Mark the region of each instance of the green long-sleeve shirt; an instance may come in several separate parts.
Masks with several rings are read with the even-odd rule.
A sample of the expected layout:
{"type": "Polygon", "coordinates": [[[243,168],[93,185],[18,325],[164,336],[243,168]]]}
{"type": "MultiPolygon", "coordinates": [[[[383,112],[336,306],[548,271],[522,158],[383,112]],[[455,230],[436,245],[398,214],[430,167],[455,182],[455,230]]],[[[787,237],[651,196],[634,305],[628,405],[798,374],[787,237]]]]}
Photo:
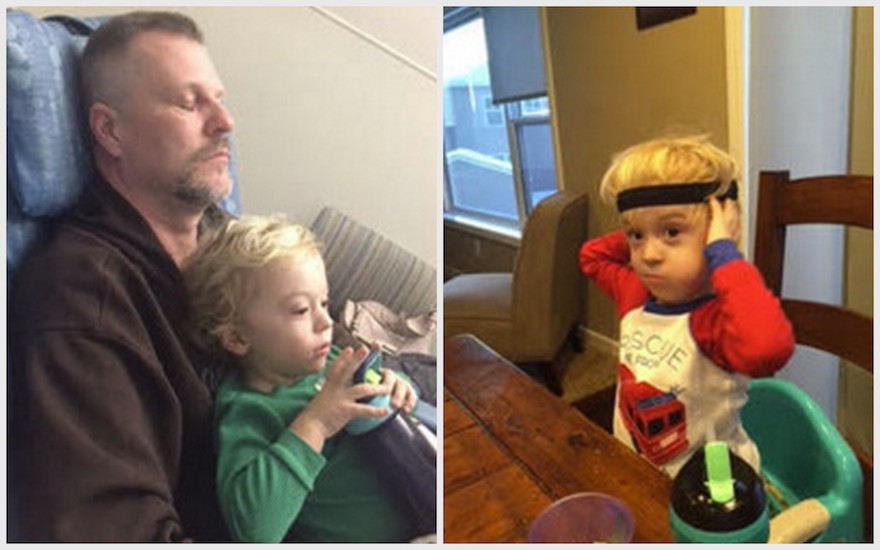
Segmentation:
{"type": "Polygon", "coordinates": [[[220,506],[232,535],[238,540],[250,542],[278,542],[284,539],[295,541],[356,542],[403,542],[409,535],[407,513],[396,506],[387,488],[382,486],[368,457],[364,456],[355,437],[343,431],[327,440],[321,454],[317,453],[287,428],[291,422],[317,393],[316,385],[325,373],[311,375],[288,387],[277,387],[270,395],[245,387],[237,371],[227,376],[219,388],[215,408],[218,454],[217,489],[220,506]]]}

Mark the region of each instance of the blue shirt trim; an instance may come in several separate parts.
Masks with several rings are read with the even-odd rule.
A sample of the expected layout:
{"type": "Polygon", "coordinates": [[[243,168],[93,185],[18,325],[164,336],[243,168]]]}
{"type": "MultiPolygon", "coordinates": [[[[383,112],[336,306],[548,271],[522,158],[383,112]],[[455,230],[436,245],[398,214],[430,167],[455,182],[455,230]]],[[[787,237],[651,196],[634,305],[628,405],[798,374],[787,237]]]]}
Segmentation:
{"type": "Polygon", "coordinates": [[[705,303],[712,300],[716,297],[715,294],[710,294],[686,303],[673,305],[663,305],[659,304],[652,298],[644,305],[644,311],[655,314],[664,315],[680,315],[693,311],[705,303]]]}
{"type": "Polygon", "coordinates": [[[742,256],[736,247],[734,241],[727,239],[723,239],[712,242],[704,248],[703,253],[711,272],[731,261],[738,259],[742,259],[742,256]]]}

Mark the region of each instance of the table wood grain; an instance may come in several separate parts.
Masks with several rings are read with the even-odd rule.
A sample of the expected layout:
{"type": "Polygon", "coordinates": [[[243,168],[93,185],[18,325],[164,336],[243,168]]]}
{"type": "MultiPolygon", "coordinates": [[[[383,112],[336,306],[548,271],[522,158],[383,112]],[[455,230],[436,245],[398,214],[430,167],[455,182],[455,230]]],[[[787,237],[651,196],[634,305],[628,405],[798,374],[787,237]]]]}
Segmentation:
{"type": "Polygon", "coordinates": [[[512,461],[484,430],[474,422],[457,402],[447,399],[444,406],[444,542],[525,542],[528,528],[533,518],[552,502],[551,497],[524,471],[514,465],[512,461]],[[465,419],[470,422],[465,427],[462,423],[465,419]]]}
{"type": "Polygon", "coordinates": [[[444,542],[524,542],[529,523],[552,501],[577,492],[601,492],[620,498],[635,516],[635,542],[672,542],[668,522],[668,508],[672,481],[665,475],[472,336],[455,336],[445,342],[444,354],[444,542]]]}

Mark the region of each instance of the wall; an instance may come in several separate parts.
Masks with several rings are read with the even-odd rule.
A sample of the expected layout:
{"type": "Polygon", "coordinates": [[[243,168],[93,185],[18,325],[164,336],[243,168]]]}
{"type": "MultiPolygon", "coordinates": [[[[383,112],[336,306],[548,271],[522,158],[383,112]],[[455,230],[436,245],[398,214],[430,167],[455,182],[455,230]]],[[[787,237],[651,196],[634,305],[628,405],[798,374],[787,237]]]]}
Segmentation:
{"type": "MultiPolygon", "coordinates": [[[[257,214],[284,212],[293,220],[308,224],[324,205],[332,205],[390,237],[431,264],[437,265],[437,206],[438,136],[437,54],[440,7],[418,7],[346,7],[174,8],[194,18],[203,30],[211,55],[227,90],[227,103],[237,122],[234,140],[243,212],[257,214]]],[[[109,15],[134,9],[102,7],[76,8],[24,7],[37,16],[62,13],[74,15],[109,15]]]]}
{"type": "MultiPolygon", "coordinates": [[[[854,11],[853,34],[853,66],[849,146],[849,174],[873,175],[873,7],[856,7],[854,11]]],[[[838,427],[852,442],[871,456],[873,448],[873,375],[844,362],[840,373],[838,393],[838,427]]],[[[873,317],[873,234],[869,230],[853,229],[846,232],[846,270],[844,302],[851,309],[873,317]]]]}
{"type": "Polygon", "coordinates": [[[462,273],[487,272],[512,272],[518,247],[514,244],[486,237],[477,232],[454,225],[446,224],[444,228],[444,280],[462,273]]]}
{"type": "MultiPolygon", "coordinates": [[[[598,184],[614,153],[628,146],[670,131],[708,132],[717,146],[726,147],[728,140],[725,55],[725,32],[723,8],[699,7],[696,15],[637,32],[634,8],[543,8],[548,65],[551,110],[557,136],[561,169],[560,185],[567,189],[587,193],[590,198],[588,229],[591,238],[617,228],[616,212],[598,200],[598,184]]],[[[607,336],[616,337],[618,333],[616,314],[610,301],[589,284],[584,325],[607,336]]]]}
{"type": "MultiPolygon", "coordinates": [[[[854,8],[852,100],[850,123],[848,172],[853,174],[868,175],[873,174],[873,23],[873,7],[858,7],[854,8]]],[[[872,315],[873,297],[873,253],[871,232],[855,229],[847,233],[847,271],[845,301],[851,307],[867,315],[872,315]]]]}
{"type": "MultiPolygon", "coordinates": [[[[792,178],[821,174],[845,173],[847,169],[852,56],[851,51],[851,7],[789,8],[754,7],[750,9],[750,56],[749,161],[752,173],[751,183],[755,185],[758,170],[790,170],[792,178]]],[[[787,233],[782,294],[787,297],[808,299],[838,304],[842,303],[843,231],[838,227],[804,225],[791,228],[787,233]]],[[[838,359],[811,348],[798,345],[793,359],[778,375],[796,383],[808,393],[832,421],[837,416],[838,359]]]]}

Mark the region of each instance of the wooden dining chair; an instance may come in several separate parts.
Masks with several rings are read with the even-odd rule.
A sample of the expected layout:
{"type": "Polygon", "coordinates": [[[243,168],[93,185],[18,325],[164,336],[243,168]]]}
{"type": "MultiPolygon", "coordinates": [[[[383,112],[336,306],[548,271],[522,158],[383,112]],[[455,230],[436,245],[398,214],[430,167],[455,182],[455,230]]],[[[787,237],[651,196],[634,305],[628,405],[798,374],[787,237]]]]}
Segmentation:
{"type": "MultiPolygon", "coordinates": [[[[790,179],[788,171],[761,172],[759,181],[755,255],[755,265],[763,275],[768,288],[781,299],[782,306],[793,326],[796,342],[828,352],[847,360],[873,375],[873,319],[843,307],[781,297],[787,226],[799,224],[830,224],[873,229],[873,176],[829,176],[790,179]]],[[[872,541],[873,479],[873,457],[850,444],[862,470],[865,540],[872,541]]],[[[868,418],[873,418],[873,410],[864,412],[868,418]]]]}

